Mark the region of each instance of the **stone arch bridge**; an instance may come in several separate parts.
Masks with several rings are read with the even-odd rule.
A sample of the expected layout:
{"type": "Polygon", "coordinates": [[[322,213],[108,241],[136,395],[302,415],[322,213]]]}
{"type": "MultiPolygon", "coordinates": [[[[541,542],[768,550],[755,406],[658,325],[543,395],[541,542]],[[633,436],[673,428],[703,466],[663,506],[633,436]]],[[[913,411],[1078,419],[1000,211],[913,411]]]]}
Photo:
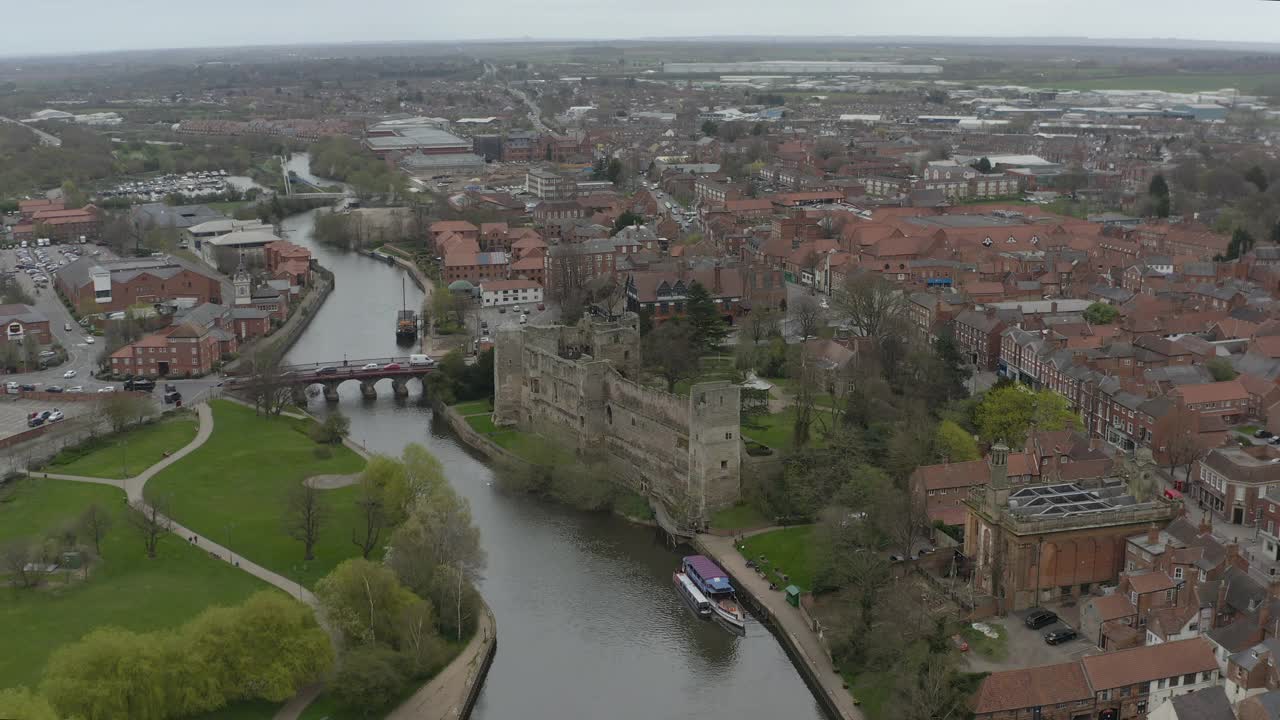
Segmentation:
{"type": "MultiPolygon", "coordinates": [[[[359,382],[362,395],[367,398],[377,398],[375,384],[389,378],[392,382],[393,394],[397,397],[409,396],[408,380],[417,379],[425,385],[425,378],[435,371],[434,362],[430,365],[411,365],[407,356],[324,362],[280,366],[278,381],[290,385],[296,401],[305,405],[307,388],[320,384],[326,401],[335,402],[339,399],[338,389],[344,382],[359,382]]],[[[250,378],[238,378],[229,383],[232,390],[250,383],[250,378]]]]}

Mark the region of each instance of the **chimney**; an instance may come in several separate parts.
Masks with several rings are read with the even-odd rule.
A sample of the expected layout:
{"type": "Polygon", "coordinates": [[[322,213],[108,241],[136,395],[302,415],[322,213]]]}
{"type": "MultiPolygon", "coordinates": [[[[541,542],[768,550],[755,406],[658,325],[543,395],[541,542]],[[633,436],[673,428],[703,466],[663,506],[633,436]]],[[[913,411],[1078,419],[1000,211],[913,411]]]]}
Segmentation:
{"type": "Polygon", "coordinates": [[[1219,583],[1215,607],[1215,611],[1218,615],[1226,611],[1226,600],[1229,582],[1225,578],[1219,582],[1219,583]]]}
{"type": "Polygon", "coordinates": [[[714,267],[714,284],[713,289],[715,295],[719,295],[722,291],[721,276],[721,267],[718,261],[714,267]]]}
{"type": "Polygon", "coordinates": [[[1159,539],[1160,529],[1153,523],[1149,528],[1147,532],[1147,544],[1153,546],[1159,543],[1159,539]]]}
{"type": "Polygon", "coordinates": [[[1269,597],[1261,603],[1258,615],[1258,626],[1263,632],[1263,637],[1266,638],[1266,628],[1270,621],[1271,617],[1270,599],[1269,597]]]}

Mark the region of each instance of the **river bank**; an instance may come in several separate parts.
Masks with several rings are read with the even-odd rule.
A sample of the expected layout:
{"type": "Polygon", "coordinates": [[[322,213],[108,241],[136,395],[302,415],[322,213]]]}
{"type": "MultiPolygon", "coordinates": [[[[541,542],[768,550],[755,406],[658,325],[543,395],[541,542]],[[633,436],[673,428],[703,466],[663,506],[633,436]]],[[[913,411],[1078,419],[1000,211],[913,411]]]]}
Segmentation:
{"type": "MultiPolygon", "coordinates": [[[[422,443],[439,459],[450,484],[469,502],[489,563],[477,586],[503,627],[502,647],[495,650],[484,683],[475,683],[472,717],[476,720],[561,720],[567,717],[608,717],[612,720],[739,720],[745,717],[786,717],[790,720],[816,720],[825,716],[780,644],[763,626],[753,623],[746,636],[735,636],[692,615],[671,585],[671,572],[680,559],[656,533],[603,513],[579,512],[550,501],[500,491],[490,458],[464,440],[427,397],[396,398],[384,391],[375,399],[364,399],[356,382],[340,386],[336,404],[313,400],[307,409],[320,418],[338,410],[351,421],[351,438],[373,452],[399,455],[407,443],[422,443]]],[[[361,357],[388,357],[404,353],[396,343],[391,321],[402,306],[419,307],[424,295],[411,280],[402,299],[403,267],[316,243],[311,233],[314,212],[285,220],[286,237],[309,248],[318,262],[335,273],[339,283],[285,358],[290,364],[331,360],[351,351],[361,357]]]]}

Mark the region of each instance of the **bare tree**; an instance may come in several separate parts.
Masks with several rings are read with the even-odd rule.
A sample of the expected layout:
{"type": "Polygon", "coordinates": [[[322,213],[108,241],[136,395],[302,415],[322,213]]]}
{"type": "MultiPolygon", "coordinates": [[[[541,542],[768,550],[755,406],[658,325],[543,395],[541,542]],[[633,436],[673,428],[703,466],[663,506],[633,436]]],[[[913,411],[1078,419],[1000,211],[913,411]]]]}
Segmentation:
{"type": "Polygon", "coordinates": [[[9,575],[11,584],[23,588],[33,588],[40,584],[42,577],[42,572],[39,566],[40,555],[37,543],[27,538],[22,538],[11,541],[0,548],[0,565],[9,575]]]}
{"type": "Polygon", "coordinates": [[[1173,408],[1164,420],[1164,440],[1165,462],[1172,477],[1178,467],[1185,469],[1185,477],[1189,479],[1192,466],[1205,454],[1205,449],[1200,439],[1199,428],[1199,413],[1179,404],[1173,408]]]}
{"type": "Polygon", "coordinates": [[[162,505],[159,501],[148,504],[142,501],[137,501],[130,504],[131,511],[128,515],[129,522],[139,534],[143,541],[148,558],[154,559],[157,555],[157,549],[161,537],[172,529],[172,522],[163,511],[162,505]]]}
{"type": "Polygon", "coordinates": [[[248,366],[249,376],[244,390],[250,397],[258,414],[279,415],[292,399],[292,387],[281,368],[278,356],[269,348],[262,348],[249,358],[248,366]]]}
{"type": "Polygon", "coordinates": [[[99,401],[101,415],[109,424],[113,432],[120,432],[131,424],[142,421],[152,409],[152,403],[147,397],[131,392],[105,393],[99,401]]]}
{"type": "Polygon", "coordinates": [[[356,502],[362,526],[352,530],[352,542],[361,549],[362,557],[367,559],[378,544],[382,531],[387,526],[387,515],[384,498],[379,490],[370,483],[361,482],[362,493],[356,502]]]}
{"type": "Polygon", "coordinates": [[[102,557],[101,543],[112,524],[112,518],[105,510],[95,503],[90,505],[80,517],[79,524],[81,531],[89,536],[93,542],[95,554],[102,557]]]}
{"type": "Polygon", "coordinates": [[[757,346],[765,338],[776,332],[778,317],[776,312],[767,308],[758,308],[751,311],[747,316],[747,334],[757,346]]]}
{"type": "Polygon", "coordinates": [[[608,317],[615,317],[620,313],[624,306],[626,298],[626,288],[624,283],[620,282],[611,276],[604,275],[592,279],[588,284],[588,296],[593,304],[607,313],[608,317]]]}
{"type": "Polygon", "coordinates": [[[292,488],[288,496],[285,518],[285,527],[290,537],[303,543],[304,547],[304,560],[309,561],[314,560],[314,548],[318,541],[321,529],[327,516],[327,510],[321,491],[312,484],[309,479],[292,488]]]}
{"type": "Polygon", "coordinates": [[[802,338],[816,337],[821,319],[821,314],[818,304],[812,297],[803,296],[789,308],[800,329],[800,334],[802,338]]]}
{"type": "Polygon", "coordinates": [[[849,274],[844,287],[835,296],[835,307],[850,323],[860,329],[863,335],[880,342],[889,334],[897,319],[904,314],[905,306],[904,296],[896,286],[876,273],[862,271],[849,274]]]}

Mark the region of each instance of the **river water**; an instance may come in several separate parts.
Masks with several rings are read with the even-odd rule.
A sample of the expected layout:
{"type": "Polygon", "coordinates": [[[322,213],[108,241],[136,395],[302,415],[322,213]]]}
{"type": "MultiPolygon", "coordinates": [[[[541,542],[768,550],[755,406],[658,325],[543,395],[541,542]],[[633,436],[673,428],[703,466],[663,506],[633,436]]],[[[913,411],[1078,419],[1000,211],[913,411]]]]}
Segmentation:
{"type": "MultiPolygon", "coordinates": [[[[735,637],[714,623],[695,618],[676,594],[670,579],[681,553],[667,549],[652,530],[629,525],[611,516],[576,512],[556,505],[498,492],[486,462],[456,440],[447,427],[437,427],[415,381],[408,399],[396,400],[385,380],[375,400],[362,399],[356,382],[341,385],[338,408],[351,419],[351,436],[373,451],[398,454],[407,443],[423,443],[441,460],[451,484],[469,501],[489,559],[480,590],[495,613],[499,634],[497,654],[473,717],[483,720],[562,720],[573,719],[648,720],[822,719],[815,700],[773,635],[753,621],[744,637],[735,637]]],[[[394,311],[400,307],[403,271],[363,256],[324,247],[312,241],[313,213],[303,213],[283,222],[289,240],[309,247],[319,261],[336,275],[336,288],[285,360],[289,362],[328,362],[402,355],[394,340],[394,311]]],[[[422,293],[409,281],[406,292],[409,308],[419,306],[422,293]]],[[[309,409],[322,414],[333,406],[316,397],[309,409]]]]}

